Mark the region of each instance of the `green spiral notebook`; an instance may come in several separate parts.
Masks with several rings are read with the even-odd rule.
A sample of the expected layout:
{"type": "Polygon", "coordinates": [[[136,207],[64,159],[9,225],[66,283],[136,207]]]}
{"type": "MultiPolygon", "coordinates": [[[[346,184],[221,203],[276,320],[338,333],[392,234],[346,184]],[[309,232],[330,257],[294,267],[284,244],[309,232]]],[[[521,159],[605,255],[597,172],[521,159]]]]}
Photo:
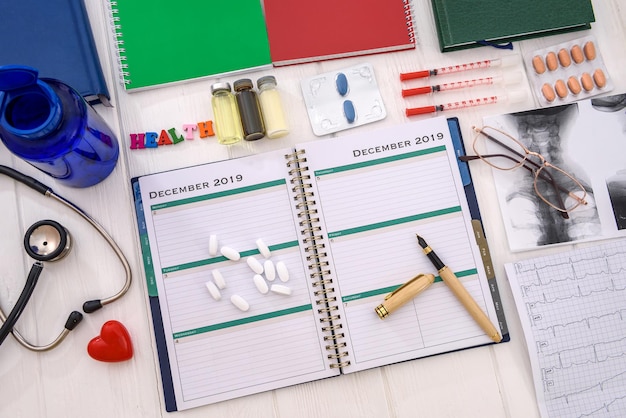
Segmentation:
{"type": "Polygon", "coordinates": [[[115,33],[114,42],[117,52],[120,80],[129,92],[165,84],[185,81],[210,76],[256,70],[271,65],[268,41],[263,11],[259,0],[186,0],[182,2],[172,2],[168,0],[109,0],[112,22],[115,33]]]}
{"type": "Polygon", "coordinates": [[[480,46],[486,44],[500,44],[535,37],[551,35],[590,28],[590,24],[595,20],[591,0],[518,0],[514,1],[486,0],[432,0],[433,12],[441,51],[444,52],[480,46]]]}

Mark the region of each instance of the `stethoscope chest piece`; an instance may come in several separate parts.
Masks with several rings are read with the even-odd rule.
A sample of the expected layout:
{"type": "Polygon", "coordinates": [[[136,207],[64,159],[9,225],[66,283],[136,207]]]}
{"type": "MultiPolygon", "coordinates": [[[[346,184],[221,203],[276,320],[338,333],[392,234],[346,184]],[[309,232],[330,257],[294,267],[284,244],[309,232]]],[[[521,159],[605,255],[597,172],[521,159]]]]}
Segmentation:
{"type": "Polygon", "coordinates": [[[68,254],[71,248],[72,242],[69,232],[60,223],[50,220],[42,220],[32,225],[26,232],[24,238],[24,247],[29,256],[38,261],[45,261],[47,262],[60,260],[68,254]]]}

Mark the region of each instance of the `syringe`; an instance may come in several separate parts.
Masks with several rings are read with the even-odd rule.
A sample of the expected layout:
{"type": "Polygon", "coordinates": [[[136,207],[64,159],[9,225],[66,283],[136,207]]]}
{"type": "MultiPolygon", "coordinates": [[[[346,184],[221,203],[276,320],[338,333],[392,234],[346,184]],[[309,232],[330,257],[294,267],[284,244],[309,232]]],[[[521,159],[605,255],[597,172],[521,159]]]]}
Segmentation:
{"type": "Polygon", "coordinates": [[[436,85],[405,89],[402,90],[402,97],[415,96],[413,95],[427,94],[437,92],[485,85],[489,85],[501,83],[506,85],[516,83],[521,80],[521,72],[514,72],[512,73],[507,73],[498,76],[481,78],[440,84],[436,85]]]}
{"type": "Polygon", "coordinates": [[[510,95],[498,96],[494,95],[485,97],[457,101],[436,105],[413,108],[406,108],[406,116],[412,116],[433,113],[451,110],[456,110],[483,105],[492,104],[507,100],[512,103],[518,102],[524,100],[526,97],[526,92],[521,91],[508,94],[510,95]]]}
{"type": "Polygon", "coordinates": [[[433,76],[449,74],[465,71],[478,69],[482,69],[499,66],[504,67],[512,65],[518,61],[518,57],[514,55],[510,55],[497,59],[486,60],[457,65],[453,65],[429,70],[424,70],[415,72],[401,73],[400,76],[400,80],[404,81],[405,80],[420,78],[424,78],[433,76]]]}

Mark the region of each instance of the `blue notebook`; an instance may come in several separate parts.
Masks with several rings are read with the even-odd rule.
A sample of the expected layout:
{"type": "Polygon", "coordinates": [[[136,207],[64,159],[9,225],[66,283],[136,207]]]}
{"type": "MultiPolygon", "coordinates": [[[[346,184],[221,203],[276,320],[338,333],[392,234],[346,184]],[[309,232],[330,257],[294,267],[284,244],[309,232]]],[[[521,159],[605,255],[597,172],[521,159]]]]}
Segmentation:
{"type": "Polygon", "coordinates": [[[41,77],[54,78],[60,80],[74,88],[91,104],[103,103],[108,106],[110,97],[104,78],[94,41],[88,17],[83,0],[18,0],[20,1],[4,1],[0,15],[0,39],[4,40],[0,49],[0,65],[19,64],[31,66],[38,69],[41,77]]]}

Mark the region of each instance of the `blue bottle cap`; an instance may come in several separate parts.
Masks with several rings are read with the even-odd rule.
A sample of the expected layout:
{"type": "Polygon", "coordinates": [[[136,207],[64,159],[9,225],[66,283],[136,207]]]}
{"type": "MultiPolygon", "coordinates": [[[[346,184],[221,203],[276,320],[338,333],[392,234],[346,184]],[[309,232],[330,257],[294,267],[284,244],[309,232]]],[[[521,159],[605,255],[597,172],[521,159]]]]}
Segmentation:
{"type": "Polygon", "coordinates": [[[56,129],[60,122],[62,117],[61,102],[56,93],[44,82],[39,80],[37,69],[21,65],[6,65],[0,67],[0,125],[12,133],[27,139],[36,139],[46,135],[56,129]]]}
{"type": "Polygon", "coordinates": [[[36,84],[38,79],[38,70],[32,67],[17,65],[7,65],[3,66],[0,66],[0,91],[9,91],[19,89],[36,84]]]}

